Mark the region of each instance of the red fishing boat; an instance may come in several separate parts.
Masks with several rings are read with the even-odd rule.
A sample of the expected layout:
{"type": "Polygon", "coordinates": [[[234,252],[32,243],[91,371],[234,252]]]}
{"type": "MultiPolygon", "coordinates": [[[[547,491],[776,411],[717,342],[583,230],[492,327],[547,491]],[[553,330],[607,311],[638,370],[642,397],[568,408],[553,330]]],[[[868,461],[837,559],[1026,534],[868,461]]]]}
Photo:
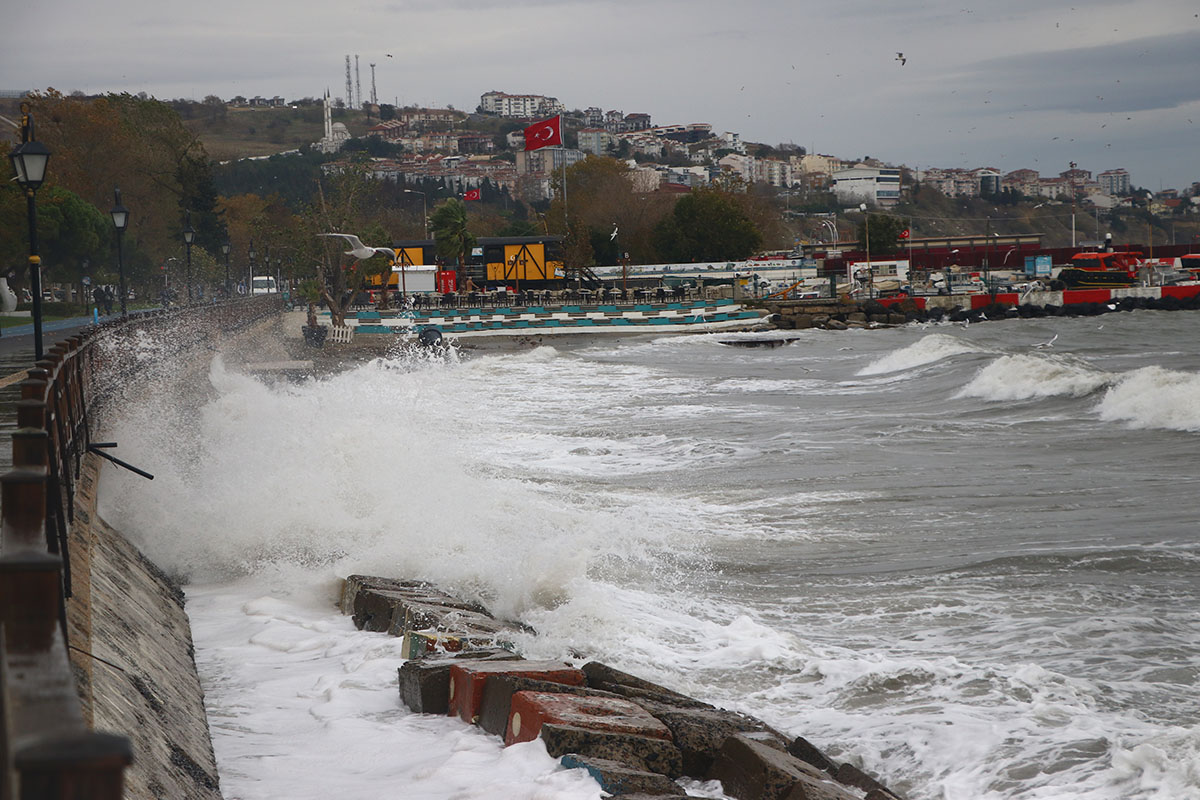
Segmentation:
{"type": "Polygon", "coordinates": [[[1063,267],[1056,277],[1068,288],[1115,288],[1133,286],[1139,283],[1138,271],[1141,265],[1141,253],[1130,251],[1111,252],[1082,252],[1075,255],[1068,266],[1063,267]]]}

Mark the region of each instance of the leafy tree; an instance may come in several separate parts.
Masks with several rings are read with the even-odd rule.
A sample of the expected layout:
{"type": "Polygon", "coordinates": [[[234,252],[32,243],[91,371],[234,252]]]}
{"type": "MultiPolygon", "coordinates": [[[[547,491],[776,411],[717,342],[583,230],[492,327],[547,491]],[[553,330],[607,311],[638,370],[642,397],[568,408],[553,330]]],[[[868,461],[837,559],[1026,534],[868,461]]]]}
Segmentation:
{"type": "Polygon", "coordinates": [[[437,254],[444,258],[455,258],[459,266],[466,264],[472,248],[475,246],[475,238],[468,229],[468,221],[466,204],[456,198],[449,198],[435,208],[430,218],[431,228],[435,241],[437,254]]]}
{"type": "Polygon", "coordinates": [[[751,256],[761,246],[762,234],[729,193],[713,188],[695,190],[678,201],[671,214],[661,221],[655,230],[659,250],[664,257],[673,262],[739,260],[751,256]]]}
{"type": "Polygon", "coordinates": [[[858,227],[858,240],[867,245],[872,254],[886,254],[895,252],[901,248],[902,244],[899,234],[907,228],[906,223],[900,218],[886,214],[870,213],[869,218],[869,227],[866,219],[858,227]]]}

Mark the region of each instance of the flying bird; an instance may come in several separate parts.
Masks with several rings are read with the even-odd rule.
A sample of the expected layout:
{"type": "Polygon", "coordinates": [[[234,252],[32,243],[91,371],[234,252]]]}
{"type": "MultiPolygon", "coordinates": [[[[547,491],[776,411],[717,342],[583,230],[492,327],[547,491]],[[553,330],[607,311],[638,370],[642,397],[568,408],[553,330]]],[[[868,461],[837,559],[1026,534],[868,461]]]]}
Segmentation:
{"type": "Polygon", "coordinates": [[[902,66],[906,64],[906,60],[907,60],[904,56],[902,52],[897,52],[895,61],[896,60],[900,62],[902,66]]]}
{"type": "Polygon", "coordinates": [[[324,233],[317,236],[338,237],[345,239],[350,245],[352,249],[343,252],[348,255],[352,255],[359,260],[367,259],[379,254],[385,255],[390,259],[395,259],[395,251],[386,247],[372,247],[364,245],[358,237],[352,234],[336,233],[324,233]]]}

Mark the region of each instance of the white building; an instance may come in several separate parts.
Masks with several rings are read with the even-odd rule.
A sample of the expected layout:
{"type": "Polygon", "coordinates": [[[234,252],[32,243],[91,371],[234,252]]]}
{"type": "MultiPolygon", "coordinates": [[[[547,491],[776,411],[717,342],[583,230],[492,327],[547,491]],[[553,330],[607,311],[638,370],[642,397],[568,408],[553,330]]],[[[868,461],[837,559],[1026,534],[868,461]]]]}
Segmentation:
{"type": "Polygon", "coordinates": [[[897,205],[900,198],[900,172],[898,168],[858,166],[835,171],[832,176],[833,184],[832,188],[838,200],[844,203],[859,203],[864,202],[884,207],[897,205]]]}
{"type": "Polygon", "coordinates": [[[481,95],[480,108],[486,113],[491,113],[503,117],[528,119],[538,117],[548,117],[562,113],[565,109],[564,105],[555,98],[539,95],[518,95],[493,91],[481,95]]]}
{"type": "Polygon", "coordinates": [[[1101,190],[1104,194],[1115,195],[1129,193],[1131,185],[1129,173],[1124,169],[1114,169],[1099,173],[1097,177],[1101,190]]]}

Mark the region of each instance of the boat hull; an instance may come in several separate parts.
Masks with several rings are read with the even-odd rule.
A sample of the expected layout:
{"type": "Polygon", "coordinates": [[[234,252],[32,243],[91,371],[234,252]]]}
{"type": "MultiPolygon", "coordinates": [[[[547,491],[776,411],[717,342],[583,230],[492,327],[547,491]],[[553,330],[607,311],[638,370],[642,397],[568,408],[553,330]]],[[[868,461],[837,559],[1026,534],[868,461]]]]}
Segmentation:
{"type": "Polygon", "coordinates": [[[1058,274],[1057,279],[1069,288],[1117,288],[1137,285],[1137,278],[1122,270],[1094,270],[1065,267],[1058,274]]]}

